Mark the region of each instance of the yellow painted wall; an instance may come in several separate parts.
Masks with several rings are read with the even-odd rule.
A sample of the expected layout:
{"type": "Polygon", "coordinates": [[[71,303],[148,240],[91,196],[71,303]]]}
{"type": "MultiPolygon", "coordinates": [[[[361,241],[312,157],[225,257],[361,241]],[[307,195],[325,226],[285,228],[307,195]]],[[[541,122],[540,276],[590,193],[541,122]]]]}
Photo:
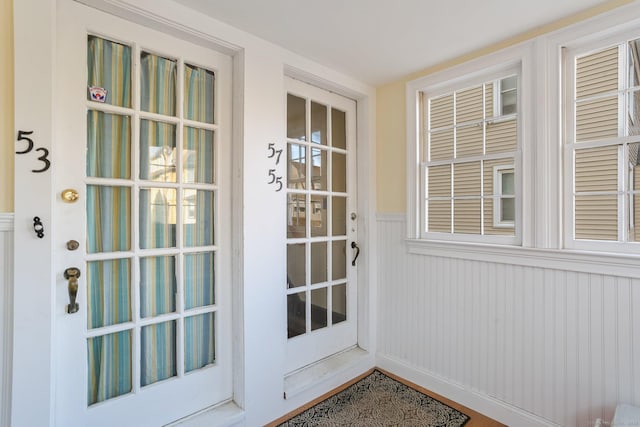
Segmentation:
{"type": "Polygon", "coordinates": [[[406,211],[406,120],[405,87],[407,82],[448,68],[550,32],[570,25],[632,2],[632,0],[607,0],[600,5],[577,14],[534,29],[507,40],[410,75],[400,80],[381,86],[377,88],[377,166],[377,211],[383,213],[400,213],[406,211]]]}
{"type": "Polygon", "coordinates": [[[0,212],[13,212],[14,186],[14,100],[13,25],[13,0],[0,0],[0,212]]]}

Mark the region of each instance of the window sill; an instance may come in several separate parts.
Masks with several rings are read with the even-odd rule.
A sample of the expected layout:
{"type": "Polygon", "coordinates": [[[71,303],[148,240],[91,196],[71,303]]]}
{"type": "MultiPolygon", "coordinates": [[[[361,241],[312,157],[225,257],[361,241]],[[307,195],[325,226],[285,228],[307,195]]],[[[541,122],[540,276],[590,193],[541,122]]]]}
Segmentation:
{"type": "Polygon", "coordinates": [[[614,253],[568,250],[528,248],[476,243],[406,239],[409,254],[445,257],[541,268],[553,269],[627,277],[640,278],[640,255],[632,254],[614,253]]]}

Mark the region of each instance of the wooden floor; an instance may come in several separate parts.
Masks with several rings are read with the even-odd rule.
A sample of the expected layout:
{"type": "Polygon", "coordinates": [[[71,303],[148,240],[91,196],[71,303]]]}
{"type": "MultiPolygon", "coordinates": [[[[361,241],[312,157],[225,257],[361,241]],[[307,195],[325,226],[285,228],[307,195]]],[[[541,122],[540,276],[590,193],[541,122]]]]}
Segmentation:
{"type": "Polygon", "coordinates": [[[293,411],[278,419],[266,425],[266,427],[275,427],[294,416],[299,414],[319,403],[336,394],[369,375],[376,369],[388,376],[439,401],[469,416],[470,420],[466,423],[464,427],[507,427],[496,421],[466,407],[461,405],[435,393],[379,368],[375,368],[348,382],[293,411]]]}

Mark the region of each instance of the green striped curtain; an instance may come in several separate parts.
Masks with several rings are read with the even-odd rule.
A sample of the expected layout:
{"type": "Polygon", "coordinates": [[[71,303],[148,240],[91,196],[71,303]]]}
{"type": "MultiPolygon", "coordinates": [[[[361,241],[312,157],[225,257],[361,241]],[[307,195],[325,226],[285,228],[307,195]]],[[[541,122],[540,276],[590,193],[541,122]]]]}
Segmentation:
{"type": "Polygon", "coordinates": [[[141,110],[171,116],[176,116],[176,61],[160,57],[149,53],[143,52],[141,56],[141,68],[140,72],[141,84],[141,110]]]}
{"type": "Polygon", "coordinates": [[[89,366],[88,389],[88,405],[93,404],[130,392],[132,388],[132,362],[131,355],[132,345],[131,330],[120,332],[88,339],[88,362],[89,366]]]}
{"type": "MultiPolygon", "coordinates": [[[[131,47],[107,40],[94,36],[88,36],[88,54],[87,58],[88,72],[88,87],[94,86],[103,88],[107,90],[106,103],[118,106],[127,107],[131,107],[131,47]]],[[[91,99],[88,93],[88,99],[91,99]]]]}
{"type": "Polygon", "coordinates": [[[185,79],[184,85],[185,95],[185,108],[184,115],[186,119],[210,124],[214,123],[214,100],[215,76],[213,72],[199,67],[192,66],[187,64],[184,69],[185,79]]]}
{"type": "Polygon", "coordinates": [[[215,360],[214,325],[214,313],[203,314],[185,318],[185,372],[189,372],[193,370],[198,369],[214,362],[215,360]]]}

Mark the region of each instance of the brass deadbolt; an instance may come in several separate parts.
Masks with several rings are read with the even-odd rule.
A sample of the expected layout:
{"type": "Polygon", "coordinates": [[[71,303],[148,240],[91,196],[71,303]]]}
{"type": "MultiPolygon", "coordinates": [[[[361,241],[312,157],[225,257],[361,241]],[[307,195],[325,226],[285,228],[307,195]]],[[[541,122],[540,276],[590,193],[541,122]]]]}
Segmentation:
{"type": "Polygon", "coordinates": [[[72,203],[76,202],[79,198],[79,194],[77,190],[71,189],[66,189],[62,191],[61,196],[62,200],[67,203],[72,203]]]}

